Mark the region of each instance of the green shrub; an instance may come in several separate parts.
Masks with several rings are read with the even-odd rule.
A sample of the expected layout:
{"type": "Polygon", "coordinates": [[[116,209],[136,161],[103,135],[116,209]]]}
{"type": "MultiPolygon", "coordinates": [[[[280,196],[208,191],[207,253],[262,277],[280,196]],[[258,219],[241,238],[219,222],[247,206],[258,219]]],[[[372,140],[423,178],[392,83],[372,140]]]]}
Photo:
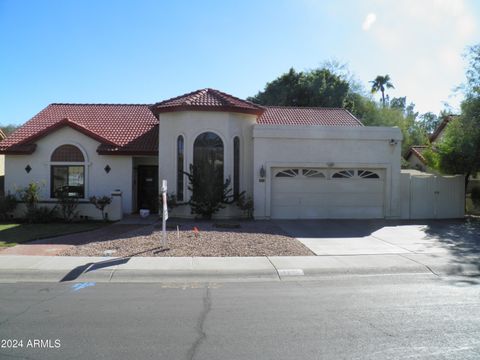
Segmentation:
{"type": "Polygon", "coordinates": [[[30,223],[35,223],[50,222],[54,220],[56,215],[56,206],[52,209],[45,207],[37,207],[40,200],[40,192],[42,185],[36,182],[32,182],[26,187],[17,191],[20,199],[26,206],[25,219],[30,223]]]}
{"type": "Polygon", "coordinates": [[[29,223],[50,223],[55,221],[57,217],[57,205],[51,208],[44,206],[34,207],[27,208],[26,217],[29,223]]]}
{"type": "Polygon", "coordinates": [[[478,186],[476,186],[472,188],[471,193],[471,197],[472,201],[475,206],[476,207],[480,207],[480,187],[478,186]]]}
{"type": "Polygon", "coordinates": [[[237,198],[236,204],[240,210],[242,210],[245,216],[249,219],[253,218],[253,214],[254,206],[253,199],[250,197],[245,197],[243,193],[242,195],[237,198]]]}
{"type": "Polygon", "coordinates": [[[25,206],[29,209],[35,208],[40,200],[40,192],[41,186],[39,183],[33,182],[26,187],[17,191],[19,194],[20,200],[25,203],[25,206]]]}
{"type": "Polygon", "coordinates": [[[0,196],[0,219],[7,219],[9,213],[15,210],[15,209],[17,205],[17,201],[16,197],[10,194],[8,194],[4,196],[0,196]]]}
{"type": "Polygon", "coordinates": [[[97,209],[101,211],[103,221],[107,221],[108,216],[105,212],[105,210],[106,206],[110,204],[112,200],[111,197],[105,196],[99,197],[93,196],[89,198],[90,203],[92,203],[97,209]]]}
{"type": "Polygon", "coordinates": [[[60,211],[63,218],[65,222],[69,223],[78,215],[78,211],[76,211],[79,201],[78,197],[69,196],[68,191],[60,191],[56,192],[57,199],[60,206],[60,211]]]}
{"type": "Polygon", "coordinates": [[[231,181],[229,177],[224,183],[223,180],[223,173],[220,172],[220,169],[215,169],[213,174],[211,173],[211,169],[207,167],[203,168],[190,164],[190,173],[185,173],[189,181],[188,189],[193,193],[188,203],[191,208],[191,213],[198,215],[202,218],[207,219],[211,219],[213,215],[221,209],[225,208],[225,204],[230,204],[234,202],[234,197],[230,185],[231,181]]]}

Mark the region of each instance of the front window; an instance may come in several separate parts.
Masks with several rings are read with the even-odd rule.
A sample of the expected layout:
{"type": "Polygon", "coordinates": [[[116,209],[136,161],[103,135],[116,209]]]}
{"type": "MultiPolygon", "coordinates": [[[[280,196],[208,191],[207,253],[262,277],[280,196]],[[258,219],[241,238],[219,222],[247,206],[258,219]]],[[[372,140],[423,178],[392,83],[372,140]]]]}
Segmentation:
{"type": "Polygon", "coordinates": [[[70,197],[84,198],[84,166],[77,166],[51,165],[51,198],[57,198],[59,192],[64,192],[70,197]]]}
{"type": "Polygon", "coordinates": [[[233,141],[234,163],[233,162],[234,168],[233,174],[234,172],[233,180],[233,184],[234,198],[238,198],[240,191],[240,142],[239,137],[235,137],[233,141]]]}
{"type": "Polygon", "coordinates": [[[85,198],[85,159],[83,154],[79,148],[73,145],[62,145],[53,152],[51,158],[51,164],[50,198],[58,198],[60,191],[70,197],[85,198]]]}
{"type": "Polygon", "coordinates": [[[177,200],[179,201],[183,201],[184,199],[184,172],[183,174],[184,168],[184,140],[183,136],[179,135],[177,139],[177,200]]]}
{"type": "Polygon", "coordinates": [[[206,132],[199,135],[194,142],[193,164],[199,176],[207,180],[207,178],[212,185],[216,184],[223,184],[224,160],[224,147],[223,142],[219,136],[212,132],[206,132]]]}

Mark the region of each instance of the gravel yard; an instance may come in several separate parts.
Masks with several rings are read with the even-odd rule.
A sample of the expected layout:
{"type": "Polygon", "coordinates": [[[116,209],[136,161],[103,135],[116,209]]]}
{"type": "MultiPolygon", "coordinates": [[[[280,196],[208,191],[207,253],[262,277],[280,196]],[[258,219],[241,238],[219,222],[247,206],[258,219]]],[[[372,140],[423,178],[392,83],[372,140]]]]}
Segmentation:
{"type": "Polygon", "coordinates": [[[266,221],[245,221],[226,223],[220,223],[222,227],[216,226],[215,222],[200,221],[182,222],[169,222],[168,237],[168,250],[161,252],[161,225],[150,225],[126,232],[117,236],[113,239],[100,239],[92,242],[87,236],[84,243],[76,243],[76,246],[59,253],[60,256],[106,256],[105,251],[110,251],[111,256],[119,257],[142,256],[161,256],[184,257],[199,256],[210,257],[219,256],[223,257],[230,256],[308,256],[314,254],[297,240],[289,236],[272,222],[266,221]],[[180,226],[177,234],[176,224],[180,226]]]}

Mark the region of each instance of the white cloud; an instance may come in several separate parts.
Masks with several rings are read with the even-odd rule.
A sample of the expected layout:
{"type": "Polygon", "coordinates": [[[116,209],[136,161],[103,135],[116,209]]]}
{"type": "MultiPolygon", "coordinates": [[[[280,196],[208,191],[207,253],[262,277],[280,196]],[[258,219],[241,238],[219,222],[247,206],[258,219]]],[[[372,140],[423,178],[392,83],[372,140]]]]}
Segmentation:
{"type": "Polygon", "coordinates": [[[362,28],[364,31],[368,31],[375,22],[376,20],[376,14],[374,13],[369,13],[365,18],[362,24],[362,28]]]}
{"type": "MultiPolygon", "coordinates": [[[[374,11],[379,16],[373,28],[368,20],[368,15],[362,26],[364,30],[371,30],[367,32],[376,45],[376,57],[382,59],[378,72],[390,74],[397,89],[390,96],[408,96],[409,100],[415,102],[420,111],[440,111],[443,101],[448,100],[453,88],[459,85],[464,79],[464,62],[461,56],[465,51],[466,46],[471,45],[475,42],[478,35],[477,25],[469,3],[463,0],[405,0],[392,2],[377,2],[374,11]]],[[[368,4],[371,10],[373,4],[368,4]]]]}

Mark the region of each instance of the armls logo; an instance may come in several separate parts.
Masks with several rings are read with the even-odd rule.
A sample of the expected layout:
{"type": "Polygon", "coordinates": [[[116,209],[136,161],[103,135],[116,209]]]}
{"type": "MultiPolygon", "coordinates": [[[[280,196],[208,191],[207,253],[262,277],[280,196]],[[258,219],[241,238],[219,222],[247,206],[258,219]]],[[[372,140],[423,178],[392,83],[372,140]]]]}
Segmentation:
{"type": "Polygon", "coordinates": [[[48,339],[29,339],[26,344],[26,348],[31,348],[52,349],[57,349],[61,347],[61,343],[60,339],[54,339],[56,340],[48,339]]]}

